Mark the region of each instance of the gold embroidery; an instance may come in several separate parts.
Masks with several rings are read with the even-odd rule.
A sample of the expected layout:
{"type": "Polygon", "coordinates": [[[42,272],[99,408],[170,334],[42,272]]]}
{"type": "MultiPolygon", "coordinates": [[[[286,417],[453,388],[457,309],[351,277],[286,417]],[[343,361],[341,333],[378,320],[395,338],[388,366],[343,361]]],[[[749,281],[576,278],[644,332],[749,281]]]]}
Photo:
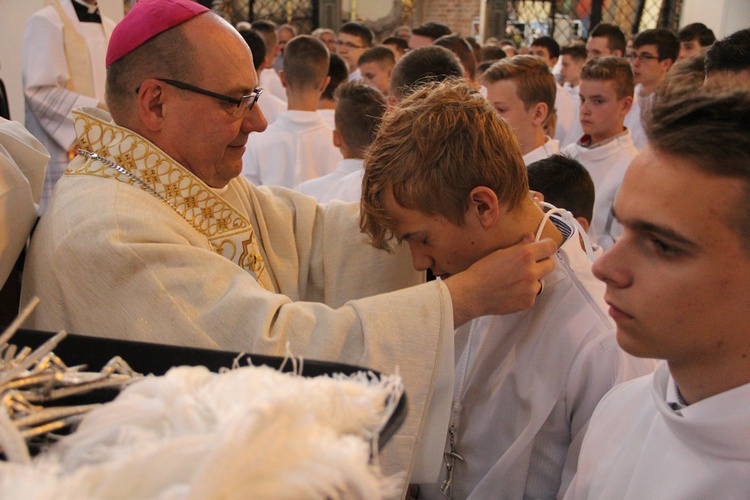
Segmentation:
{"type": "MultiPolygon", "coordinates": [[[[81,111],[74,111],[74,121],[80,149],[94,152],[103,158],[109,159],[153,188],[153,193],[173,207],[185,220],[206,237],[214,250],[249,271],[253,272],[261,285],[270,290],[274,287],[269,280],[252,226],[247,218],[214,192],[204,183],[152,144],[141,137],[112,123],[104,122],[81,111]],[[238,257],[235,242],[242,244],[243,252],[238,257]]],[[[70,164],[65,175],[90,175],[114,179],[129,184],[138,185],[132,178],[99,160],[80,157],[70,164]]]]}

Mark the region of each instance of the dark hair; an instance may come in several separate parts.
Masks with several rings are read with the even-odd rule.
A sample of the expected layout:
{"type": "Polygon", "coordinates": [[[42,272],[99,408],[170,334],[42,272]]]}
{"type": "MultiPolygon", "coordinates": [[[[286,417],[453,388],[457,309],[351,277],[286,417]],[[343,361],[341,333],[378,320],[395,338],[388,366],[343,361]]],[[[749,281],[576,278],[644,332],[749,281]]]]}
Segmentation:
{"type": "Polygon", "coordinates": [[[430,38],[434,41],[441,37],[452,33],[451,29],[447,26],[441,23],[435,22],[427,22],[416,28],[412,29],[412,35],[418,35],[430,38]]]}
{"type": "Polygon", "coordinates": [[[330,80],[323,92],[320,98],[324,99],[333,100],[336,88],[342,83],[348,81],[349,70],[346,62],[337,54],[330,54],[328,73],[330,80]]]}
{"type": "Polygon", "coordinates": [[[256,72],[264,61],[266,56],[266,44],[262,35],[257,31],[253,29],[244,29],[238,31],[247,44],[251,51],[256,72]]]}
{"type": "Polygon", "coordinates": [[[405,53],[409,49],[408,42],[402,38],[393,36],[385,39],[380,43],[383,45],[395,45],[399,49],[401,53],[405,53]]]}
{"type": "Polygon", "coordinates": [[[707,76],[717,72],[727,72],[725,71],[737,72],[750,69],[750,28],[739,30],[723,39],[716,42],[707,50],[705,63],[707,76]]]}
{"type": "Polygon", "coordinates": [[[631,66],[625,58],[612,56],[607,56],[590,60],[583,65],[581,72],[581,79],[590,80],[613,81],[618,100],[628,96],[633,97],[635,85],[634,77],[631,66]]]}
{"type": "Polygon", "coordinates": [[[366,84],[355,82],[347,82],[340,85],[335,92],[336,105],[335,112],[335,124],[345,144],[352,154],[359,158],[363,157],[365,152],[376,136],[382,117],[387,107],[385,96],[378,90],[366,84]]]}
{"type": "Polygon", "coordinates": [[[288,88],[293,90],[297,89],[316,88],[321,85],[327,75],[329,67],[329,53],[327,47],[318,39],[309,35],[301,35],[295,37],[287,43],[284,53],[283,62],[284,78],[288,88]]]}
{"type": "Polygon", "coordinates": [[[589,38],[600,37],[607,38],[608,42],[608,47],[610,51],[619,50],[622,56],[625,56],[626,50],[626,37],[619,27],[610,23],[600,23],[589,33],[589,38]]]}
{"type": "Polygon", "coordinates": [[[393,53],[389,48],[382,45],[377,45],[364,51],[360,56],[358,60],[358,65],[369,62],[384,62],[391,66],[395,65],[395,57],[393,53]]]}
{"type": "Polygon", "coordinates": [[[678,59],[680,47],[679,41],[676,35],[670,30],[660,28],[658,29],[651,29],[642,31],[634,38],[633,43],[634,50],[645,45],[655,45],[657,48],[658,61],[669,59],[674,62],[678,59]]]}
{"type": "Polygon", "coordinates": [[[688,42],[697,40],[701,47],[706,47],[711,45],[717,40],[712,30],[702,23],[693,23],[685,26],[679,30],[678,37],[680,42],[688,42]]]}
{"type": "Polygon", "coordinates": [[[551,37],[547,36],[542,36],[534,40],[531,45],[532,47],[537,46],[542,47],[547,49],[550,58],[553,59],[558,58],[560,54],[560,47],[558,43],[551,37]]]}
{"type": "Polygon", "coordinates": [[[261,19],[263,20],[258,20],[251,22],[251,28],[264,34],[271,33],[276,34],[277,26],[273,21],[269,20],[261,19]]]}
{"type": "Polygon", "coordinates": [[[493,45],[485,45],[487,44],[481,46],[480,53],[480,62],[484,61],[493,60],[498,60],[503,59],[508,56],[505,51],[499,46],[493,45]]]}
{"type": "Polygon", "coordinates": [[[567,55],[571,56],[574,60],[581,61],[585,60],[587,56],[586,49],[584,44],[578,42],[574,42],[567,45],[561,48],[560,53],[562,55],[567,55]]]}
{"type": "Polygon", "coordinates": [[[363,23],[354,21],[343,24],[338,33],[344,33],[349,35],[358,37],[366,47],[371,47],[375,39],[373,31],[363,23]]]}
{"type": "Polygon", "coordinates": [[[476,75],[476,60],[471,45],[463,38],[456,34],[451,34],[439,38],[435,40],[434,45],[441,46],[446,48],[458,56],[459,60],[472,81],[476,75]]]}
{"type": "Polygon", "coordinates": [[[750,112],[750,93],[746,90],[718,90],[702,89],[677,98],[655,102],[646,129],[650,147],[659,152],[686,160],[691,166],[709,174],[737,179],[743,183],[745,195],[729,223],[738,233],[750,252],[750,217],[746,208],[750,198],[750,112]]]}
{"type": "Polygon", "coordinates": [[[670,99],[697,91],[703,86],[705,78],[705,53],[698,53],[689,57],[676,61],[656,88],[655,95],[655,100],[670,99]]]}
{"type": "Polygon", "coordinates": [[[390,91],[392,95],[398,99],[405,97],[427,83],[441,81],[452,77],[457,78],[463,78],[463,68],[457,56],[446,48],[435,45],[429,45],[409,52],[399,60],[392,73],[390,91]]]}
{"type": "Polygon", "coordinates": [[[546,158],[532,163],[527,166],[529,189],[542,193],[546,202],[569,211],[576,217],[582,217],[590,224],[592,219],[595,199],[595,186],[589,173],[580,162],[566,155],[556,154],[546,158]]]}

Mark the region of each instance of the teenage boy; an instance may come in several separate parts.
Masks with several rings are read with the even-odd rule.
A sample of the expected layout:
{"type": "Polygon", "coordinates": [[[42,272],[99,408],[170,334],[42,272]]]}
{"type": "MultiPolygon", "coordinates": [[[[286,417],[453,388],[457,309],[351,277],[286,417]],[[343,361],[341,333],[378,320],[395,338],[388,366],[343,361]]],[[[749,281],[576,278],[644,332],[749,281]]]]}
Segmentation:
{"type": "MultiPolygon", "coordinates": [[[[574,123],[576,119],[575,106],[571,98],[561,85],[556,81],[556,92],[554,108],[556,112],[557,119],[554,134],[551,135],[560,142],[560,147],[563,147],[574,142],[578,139],[574,131],[574,123]]],[[[554,71],[560,56],[560,46],[552,37],[544,36],[536,39],[532,42],[531,49],[531,53],[536,56],[541,57],[549,67],[550,71],[554,71]]]]}
{"type": "Polygon", "coordinates": [[[710,46],[717,40],[712,30],[702,23],[693,23],[682,27],[678,33],[678,38],[680,42],[679,59],[683,59],[699,53],[704,49],[710,46]]]}
{"type": "Polygon", "coordinates": [[[621,240],[594,264],[594,274],[607,285],[606,299],[617,328],[617,342],[633,356],[663,359],[653,374],[616,387],[601,401],[591,420],[581,451],[577,474],[565,499],[649,499],[750,498],[750,357],[750,309],[746,306],[750,288],[750,245],[747,194],[750,187],[750,96],[746,90],[718,93],[714,90],[656,103],[649,127],[649,146],[631,163],[615,204],[617,217],[625,228],[621,240]]]}
{"type": "Polygon", "coordinates": [[[581,70],[586,61],[586,50],[584,45],[580,43],[571,43],[561,49],[561,66],[560,70],[563,81],[563,87],[574,100],[574,102],[578,102],[578,93],[580,82],[580,78],[581,70]]]}
{"type": "Polygon", "coordinates": [[[315,197],[320,202],[328,202],[334,199],[356,202],[360,200],[364,155],[375,136],[383,114],[387,106],[385,96],[374,87],[356,82],[348,82],[339,86],[335,93],[336,104],[335,113],[335,121],[336,127],[333,131],[333,143],[339,150],[344,158],[338,162],[334,171],[328,174],[302,183],[298,189],[302,193],[315,197]],[[339,182],[350,175],[357,180],[350,186],[348,182],[339,187],[339,182]]]}
{"type": "Polygon", "coordinates": [[[629,132],[624,125],[624,120],[633,103],[634,83],[633,74],[626,59],[613,57],[604,57],[589,61],[584,66],[581,73],[580,106],[580,121],[584,134],[578,142],[563,149],[562,152],[581,162],[588,170],[594,182],[596,193],[596,200],[592,222],[589,233],[593,241],[606,250],[611,247],[621,232],[621,228],[612,215],[611,208],[625,172],[629,164],[638,152],[634,146],[629,132]]]}
{"type": "Polygon", "coordinates": [[[590,33],[586,43],[587,60],[595,59],[599,57],[610,56],[624,57],[626,54],[626,46],[627,44],[625,35],[619,27],[610,23],[600,23],[590,33]]]}
{"type": "Polygon", "coordinates": [[[706,53],[705,64],[705,70],[706,74],[705,85],[709,87],[742,88],[750,89],[750,49],[750,28],[737,31],[712,45],[706,53]]]}
{"type": "Polygon", "coordinates": [[[564,493],[575,468],[578,447],[595,404],[614,384],[651,370],[654,364],[625,355],[617,346],[612,325],[603,310],[603,286],[594,279],[586,253],[580,247],[577,229],[563,216],[543,213],[529,195],[526,168],[509,126],[466,81],[448,81],[420,88],[384,116],[383,124],[366,157],[360,225],[376,247],[389,248],[391,239],[408,243],[416,270],[431,269],[435,275],[444,279],[468,267],[484,255],[534,235],[553,239],[558,245],[555,271],[546,281],[534,307],[526,313],[483,317],[456,332],[455,341],[458,358],[449,434],[446,438],[443,473],[437,483],[421,485],[420,498],[441,498],[441,493],[457,498],[553,498],[564,493]]]}
{"type": "Polygon", "coordinates": [[[362,53],[358,60],[358,67],[364,81],[378,90],[385,95],[388,95],[389,91],[391,75],[396,62],[394,54],[389,48],[382,45],[378,45],[368,49],[362,53]]]}
{"type": "Polygon", "coordinates": [[[439,38],[451,34],[451,29],[447,26],[438,22],[428,22],[412,29],[412,34],[409,40],[409,49],[412,50],[430,45],[439,38]]]}
{"type": "Polygon", "coordinates": [[[552,155],[558,152],[560,142],[545,135],[544,125],[550,111],[554,109],[556,90],[555,80],[546,63],[539,57],[526,55],[499,60],[483,73],[482,80],[487,90],[487,99],[499,115],[508,122],[519,144],[524,163],[528,164],[552,155]]]}
{"type": "Polygon", "coordinates": [[[248,138],[246,150],[243,156],[243,175],[255,185],[272,185],[293,188],[303,181],[321,176],[331,172],[342,158],[340,153],[331,142],[332,130],[316,111],[322,94],[328,84],[329,54],[324,44],[318,39],[308,35],[299,35],[286,44],[284,56],[284,71],[280,74],[288,96],[288,109],[261,134],[251,134],[248,138]]]}
{"type": "Polygon", "coordinates": [[[651,29],[640,32],[633,40],[633,52],[626,56],[631,60],[631,65],[637,86],[635,100],[630,112],[626,118],[625,125],[630,129],[634,145],[640,150],[644,148],[647,142],[644,126],[646,117],[650,111],[656,89],[663,80],[667,72],[678,57],[680,46],[677,36],[667,29],[651,29]]]}
{"type": "Polygon", "coordinates": [[[345,60],[350,70],[349,81],[359,81],[363,78],[358,66],[358,62],[359,58],[366,50],[372,46],[375,38],[374,34],[371,29],[361,22],[352,21],[344,24],[341,28],[336,42],[338,54],[345,60]]]}

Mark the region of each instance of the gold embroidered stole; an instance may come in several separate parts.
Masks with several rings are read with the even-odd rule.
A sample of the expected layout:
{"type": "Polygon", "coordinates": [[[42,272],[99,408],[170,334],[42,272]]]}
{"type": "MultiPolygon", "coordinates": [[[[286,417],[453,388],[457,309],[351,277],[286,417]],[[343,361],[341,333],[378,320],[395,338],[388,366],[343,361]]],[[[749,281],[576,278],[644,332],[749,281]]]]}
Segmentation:
{"type": "MultiPolygon", "coordinates": [[[[79,110],[73,110],[74,122],[79,147],[113,162],[144,183],[197,231],[206,237],[214,252],[220,254],[254,275],[261,286],[268,290],[274,290],[263,260],[251,222],[245,216],[198,178],[150,142],[129,130],[96,118],[79,110]]],[[[88,175],[114,179],[141,189],[149,191],[132,178],[100,160],[89,158],[82,162],[83,156],[79,156],[68,168],[64,175],[88,175]]]]}
{"type": "MultiPolygon", "coordinates": [[[[88,46],[85,37],[80,34],[72,21],[57,0],[48,0],[55,9],[63,22],[63,42],[70,78],[66,84],[67,89],[82,95],[90,97],[96,97],[91,59],[88,46]]],[[[105,27],[105,22],[102,17],[102,27],[108,41],[110,34],[105,27]]]]}

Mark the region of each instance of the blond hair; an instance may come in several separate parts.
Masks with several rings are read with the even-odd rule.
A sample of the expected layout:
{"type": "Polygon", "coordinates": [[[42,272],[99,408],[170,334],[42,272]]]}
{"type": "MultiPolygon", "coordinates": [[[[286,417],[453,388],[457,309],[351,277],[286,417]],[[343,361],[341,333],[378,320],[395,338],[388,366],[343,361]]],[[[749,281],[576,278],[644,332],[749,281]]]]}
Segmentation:
{"type": "Polygon", "coordinates": [[[465,213],[469,206],[469,194],[476,186],[486,186],[493,190],[501,201],[515,208],[528,193],[528,183],[525,168],[516,139],[507,123],[498,116],[490,104],[462,78],[426,84],[406,98],[394,109],[385,114],[380,130],[366,155],[360,214],[360,227],[376,248],[387,249],[394,236],[392,230],[394,222],[384,208],[384,199],[389,192],[400,206],[430,215],[439,215],[458,225],[463,225],[465,213]]]}

